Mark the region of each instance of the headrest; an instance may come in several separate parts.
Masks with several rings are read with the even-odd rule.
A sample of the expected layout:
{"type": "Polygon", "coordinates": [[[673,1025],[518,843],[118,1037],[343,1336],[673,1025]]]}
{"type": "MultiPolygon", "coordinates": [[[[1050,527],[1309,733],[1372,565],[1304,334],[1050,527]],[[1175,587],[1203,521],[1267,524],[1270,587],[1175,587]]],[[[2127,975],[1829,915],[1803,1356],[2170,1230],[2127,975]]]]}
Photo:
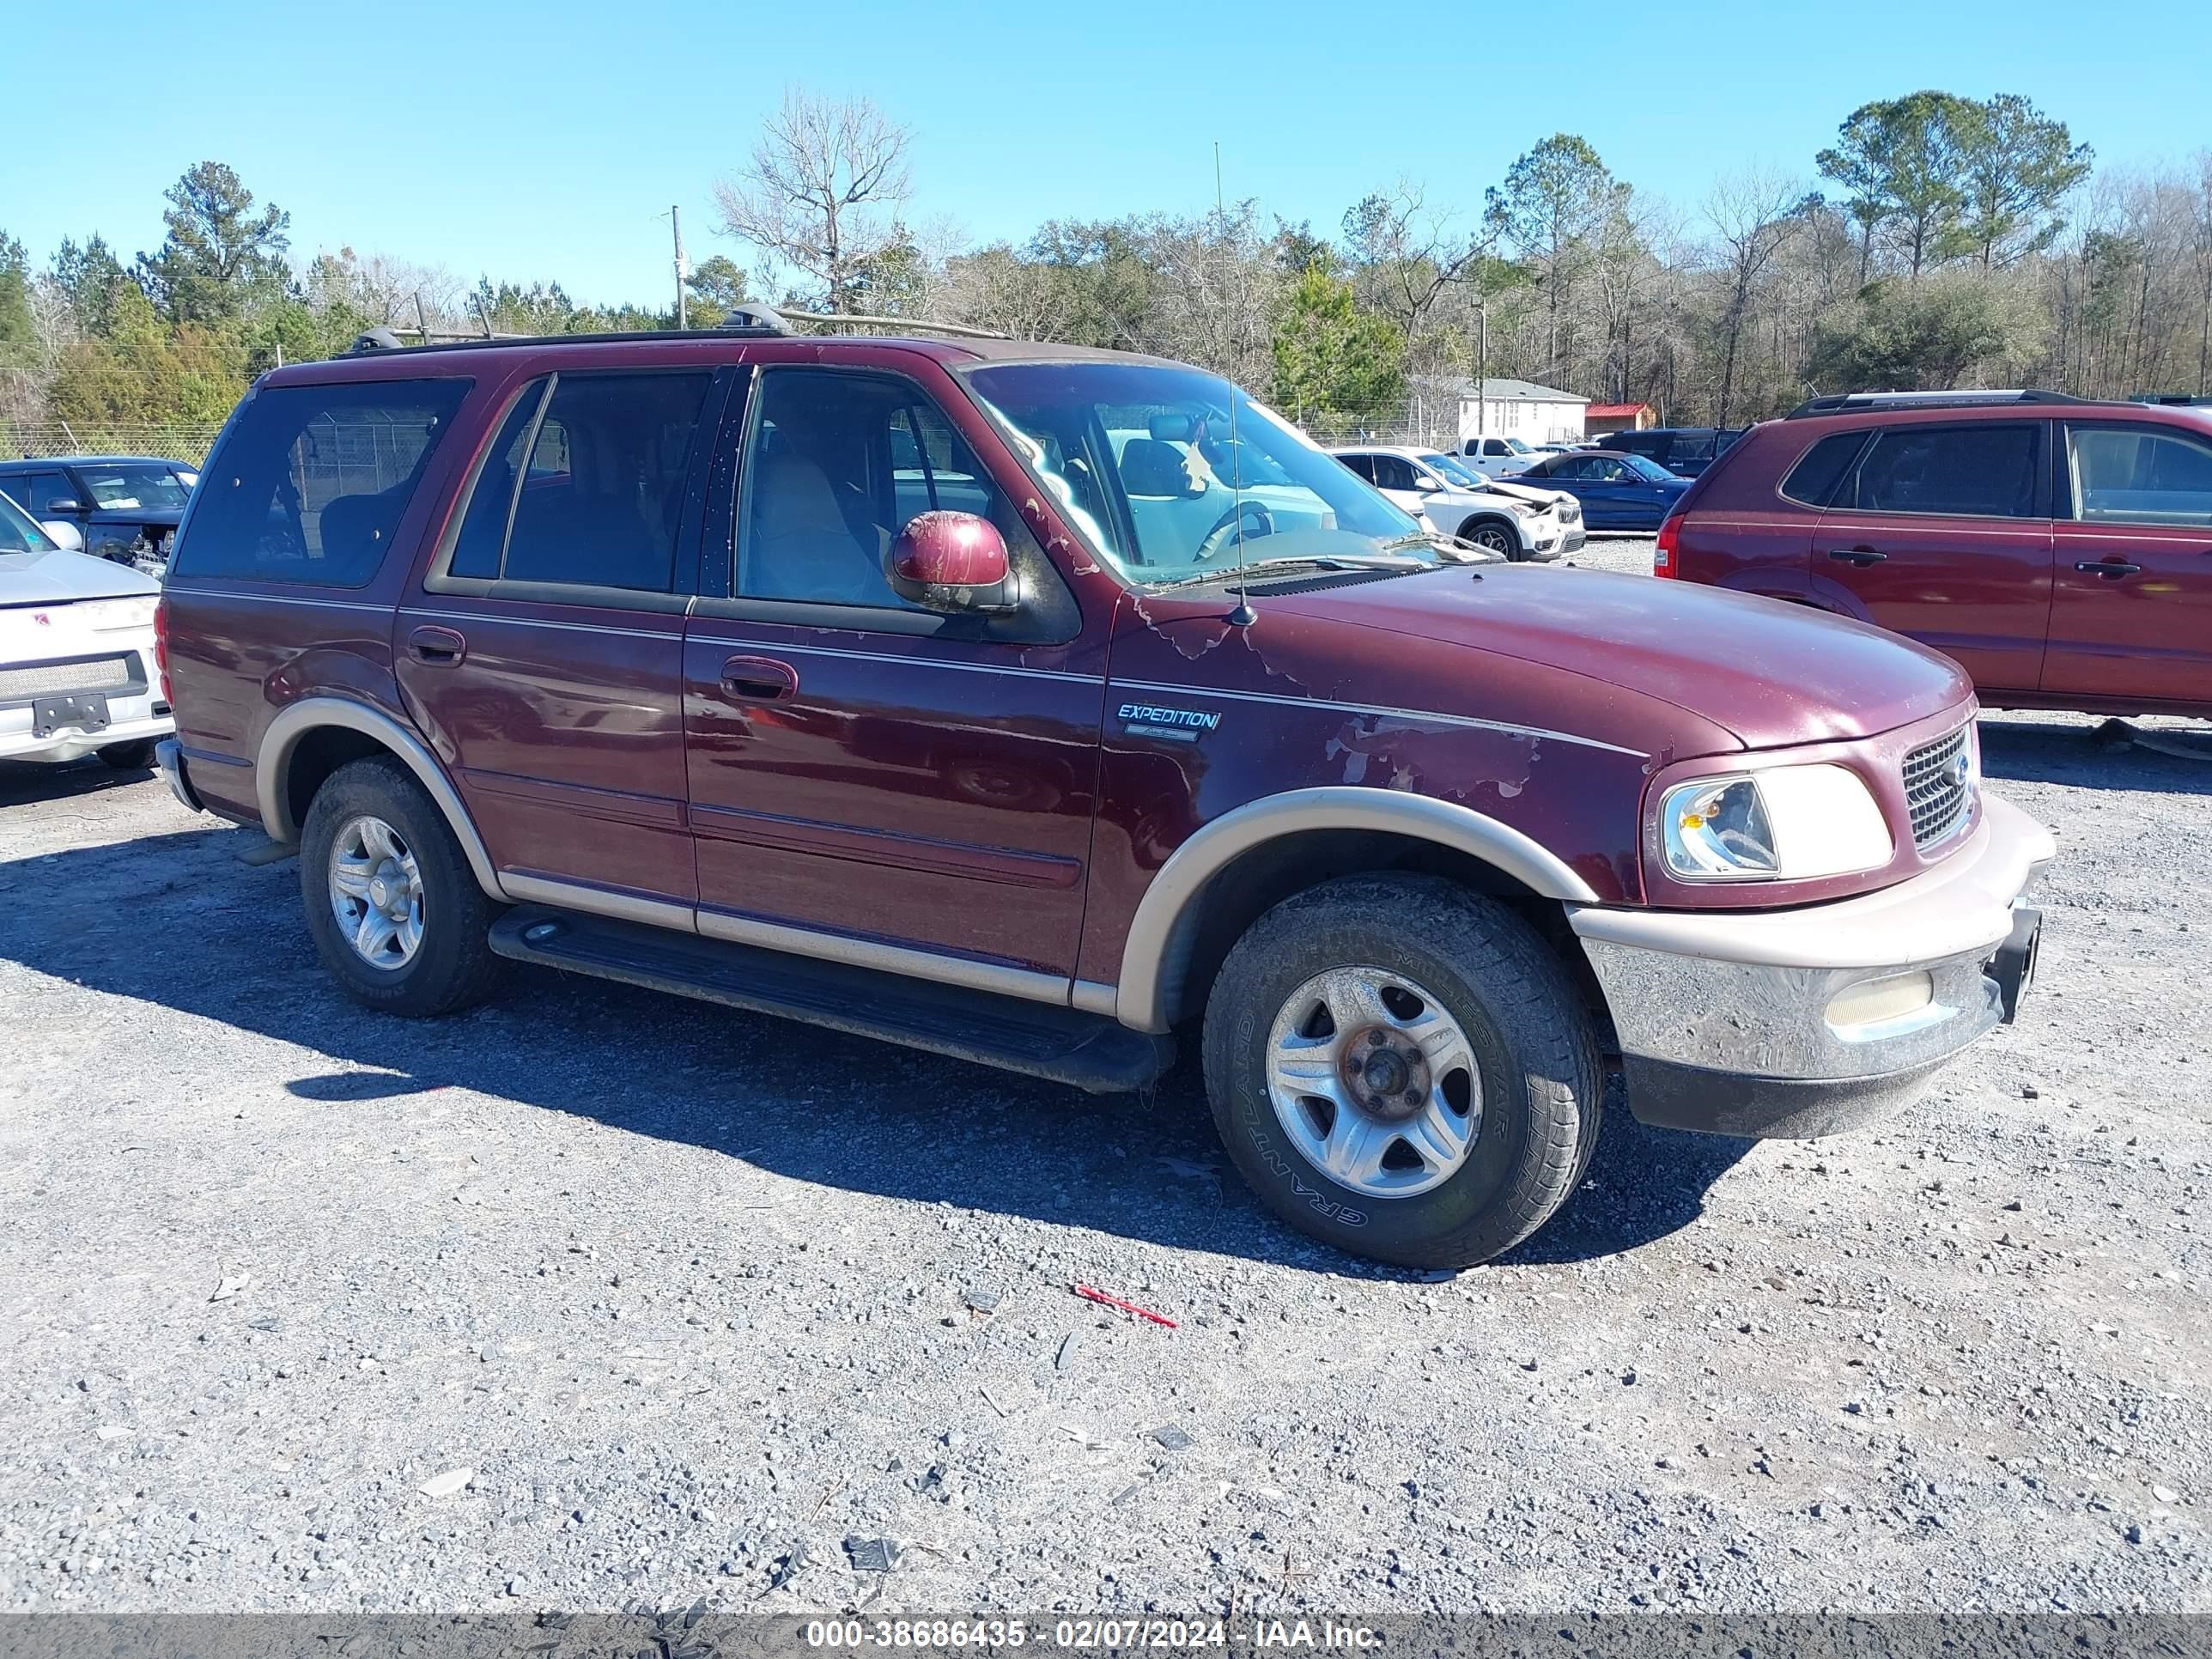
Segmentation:
{"type": "Polygon", "coordinates": [[[1180,498],[1194,494],[1183,453],[1171,443],[1146,437],[1132,437],[1120,456],[1120,472],[1124,489],[1129,495],[1180,498]]]}

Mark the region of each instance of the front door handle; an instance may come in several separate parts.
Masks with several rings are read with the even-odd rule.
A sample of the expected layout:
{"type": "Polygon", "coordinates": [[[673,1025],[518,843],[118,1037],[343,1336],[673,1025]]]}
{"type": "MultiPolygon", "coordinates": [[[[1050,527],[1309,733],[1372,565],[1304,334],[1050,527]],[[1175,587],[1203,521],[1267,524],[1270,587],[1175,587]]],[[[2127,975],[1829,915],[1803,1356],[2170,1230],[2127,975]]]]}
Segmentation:
{"type": "Polygon", "coordinates": [[[429,665],[449,666],[458,665],[465,654],[465,639],[459,632],[443,627],[426,625],[414,629],[409,637],[409,651],[416,659],[429,665]]]}
{"type": "Polygon", "coordinates": [[[1862,546],[1847,549],[1829,550],[1826,556],[1830,560],[1849,563],[1859,568],[1867,568],[1885,561],[1887,555],[1873,549],[1862,546]]]}
{"type": "Polygon", "coordinates": [[[2118,559],[2077,562],[2075,567],[2078,573],[2095,574],[2110,580],[2117,580],[2140,573],[2142,566],[2118,559]]]}
{"type": "Polygon", "coordinates": [[[733,697],[749,701],[786,700],[796,695],[799,683],[798,672],[788,664],[769,658],[753,656],[732,656],[722,665],[720,681],[723,690],[733,697]]]}

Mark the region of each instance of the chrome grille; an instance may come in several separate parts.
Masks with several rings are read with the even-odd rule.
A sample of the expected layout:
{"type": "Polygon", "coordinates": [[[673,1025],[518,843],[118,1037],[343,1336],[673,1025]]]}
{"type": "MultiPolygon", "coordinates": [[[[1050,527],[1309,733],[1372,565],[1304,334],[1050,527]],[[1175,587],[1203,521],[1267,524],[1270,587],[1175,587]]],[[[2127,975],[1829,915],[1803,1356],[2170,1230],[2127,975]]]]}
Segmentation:
{"type": "Polygon", "coordinates": [[[78,691],[100,690],[132,684],[127,659],[119,656],[107,659],[0,669],[0,701],[14,701],[78,691]]]}
{"type": "Polygon", "coordinates": [[[1559,502],[1559,514],[1563,523],[1578,523],[1582,518],[1582,511],[1577,501],[1571,496],[1568,496],[1559,502]]]}
{"type": "Polygon", "coordinates": [[[1903,763],[1903,778],[1916,848],[1924,850],[1954,833],[1971,813],[1975,787],[1971,754],[1971,726],[1963,726],[1952,734],[1909,751],[1903,763]]]}

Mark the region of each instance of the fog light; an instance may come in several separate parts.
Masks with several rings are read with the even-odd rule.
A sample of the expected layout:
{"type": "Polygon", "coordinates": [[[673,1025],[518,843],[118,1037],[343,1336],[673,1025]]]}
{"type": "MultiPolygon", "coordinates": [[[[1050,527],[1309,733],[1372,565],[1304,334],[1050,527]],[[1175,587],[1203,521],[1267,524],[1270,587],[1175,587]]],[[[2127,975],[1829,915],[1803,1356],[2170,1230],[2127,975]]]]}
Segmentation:
{"type": "Polygon", "coordinates": [[[1841,1036],[1858,1036],[1858,1028],[1887,1024],[1922,1011],[1934,1000],[1932,976],[1926,971],[1913,971],[1855,983],[1835,994],[1824,1012],[1826,1022],[1841,1036]]]}

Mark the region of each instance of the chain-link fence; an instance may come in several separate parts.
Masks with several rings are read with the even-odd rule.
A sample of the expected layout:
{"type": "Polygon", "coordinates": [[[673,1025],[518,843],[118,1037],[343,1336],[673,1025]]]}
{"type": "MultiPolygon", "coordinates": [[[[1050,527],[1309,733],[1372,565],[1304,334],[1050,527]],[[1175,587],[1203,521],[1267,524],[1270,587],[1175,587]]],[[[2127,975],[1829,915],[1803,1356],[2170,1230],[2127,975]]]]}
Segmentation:
{"type": "Polygon", "coordinates": [[[1425,448],[1456,449],[1459,439],[1457,400],[1415,394],[1388,404],[1354,410],[1303,408],[1280,410],[1318,443],[1327,446],[1363,443],[1415,446],[1425,448]]]}
{"type": "Polygon", "coordinates": [[[125,424],[87,424],[0,422],[0,457],[36,459],[78,455],[132,455],[168,459],[197,466],[204,460],[221,429],[220,423],[125,424]]]}

